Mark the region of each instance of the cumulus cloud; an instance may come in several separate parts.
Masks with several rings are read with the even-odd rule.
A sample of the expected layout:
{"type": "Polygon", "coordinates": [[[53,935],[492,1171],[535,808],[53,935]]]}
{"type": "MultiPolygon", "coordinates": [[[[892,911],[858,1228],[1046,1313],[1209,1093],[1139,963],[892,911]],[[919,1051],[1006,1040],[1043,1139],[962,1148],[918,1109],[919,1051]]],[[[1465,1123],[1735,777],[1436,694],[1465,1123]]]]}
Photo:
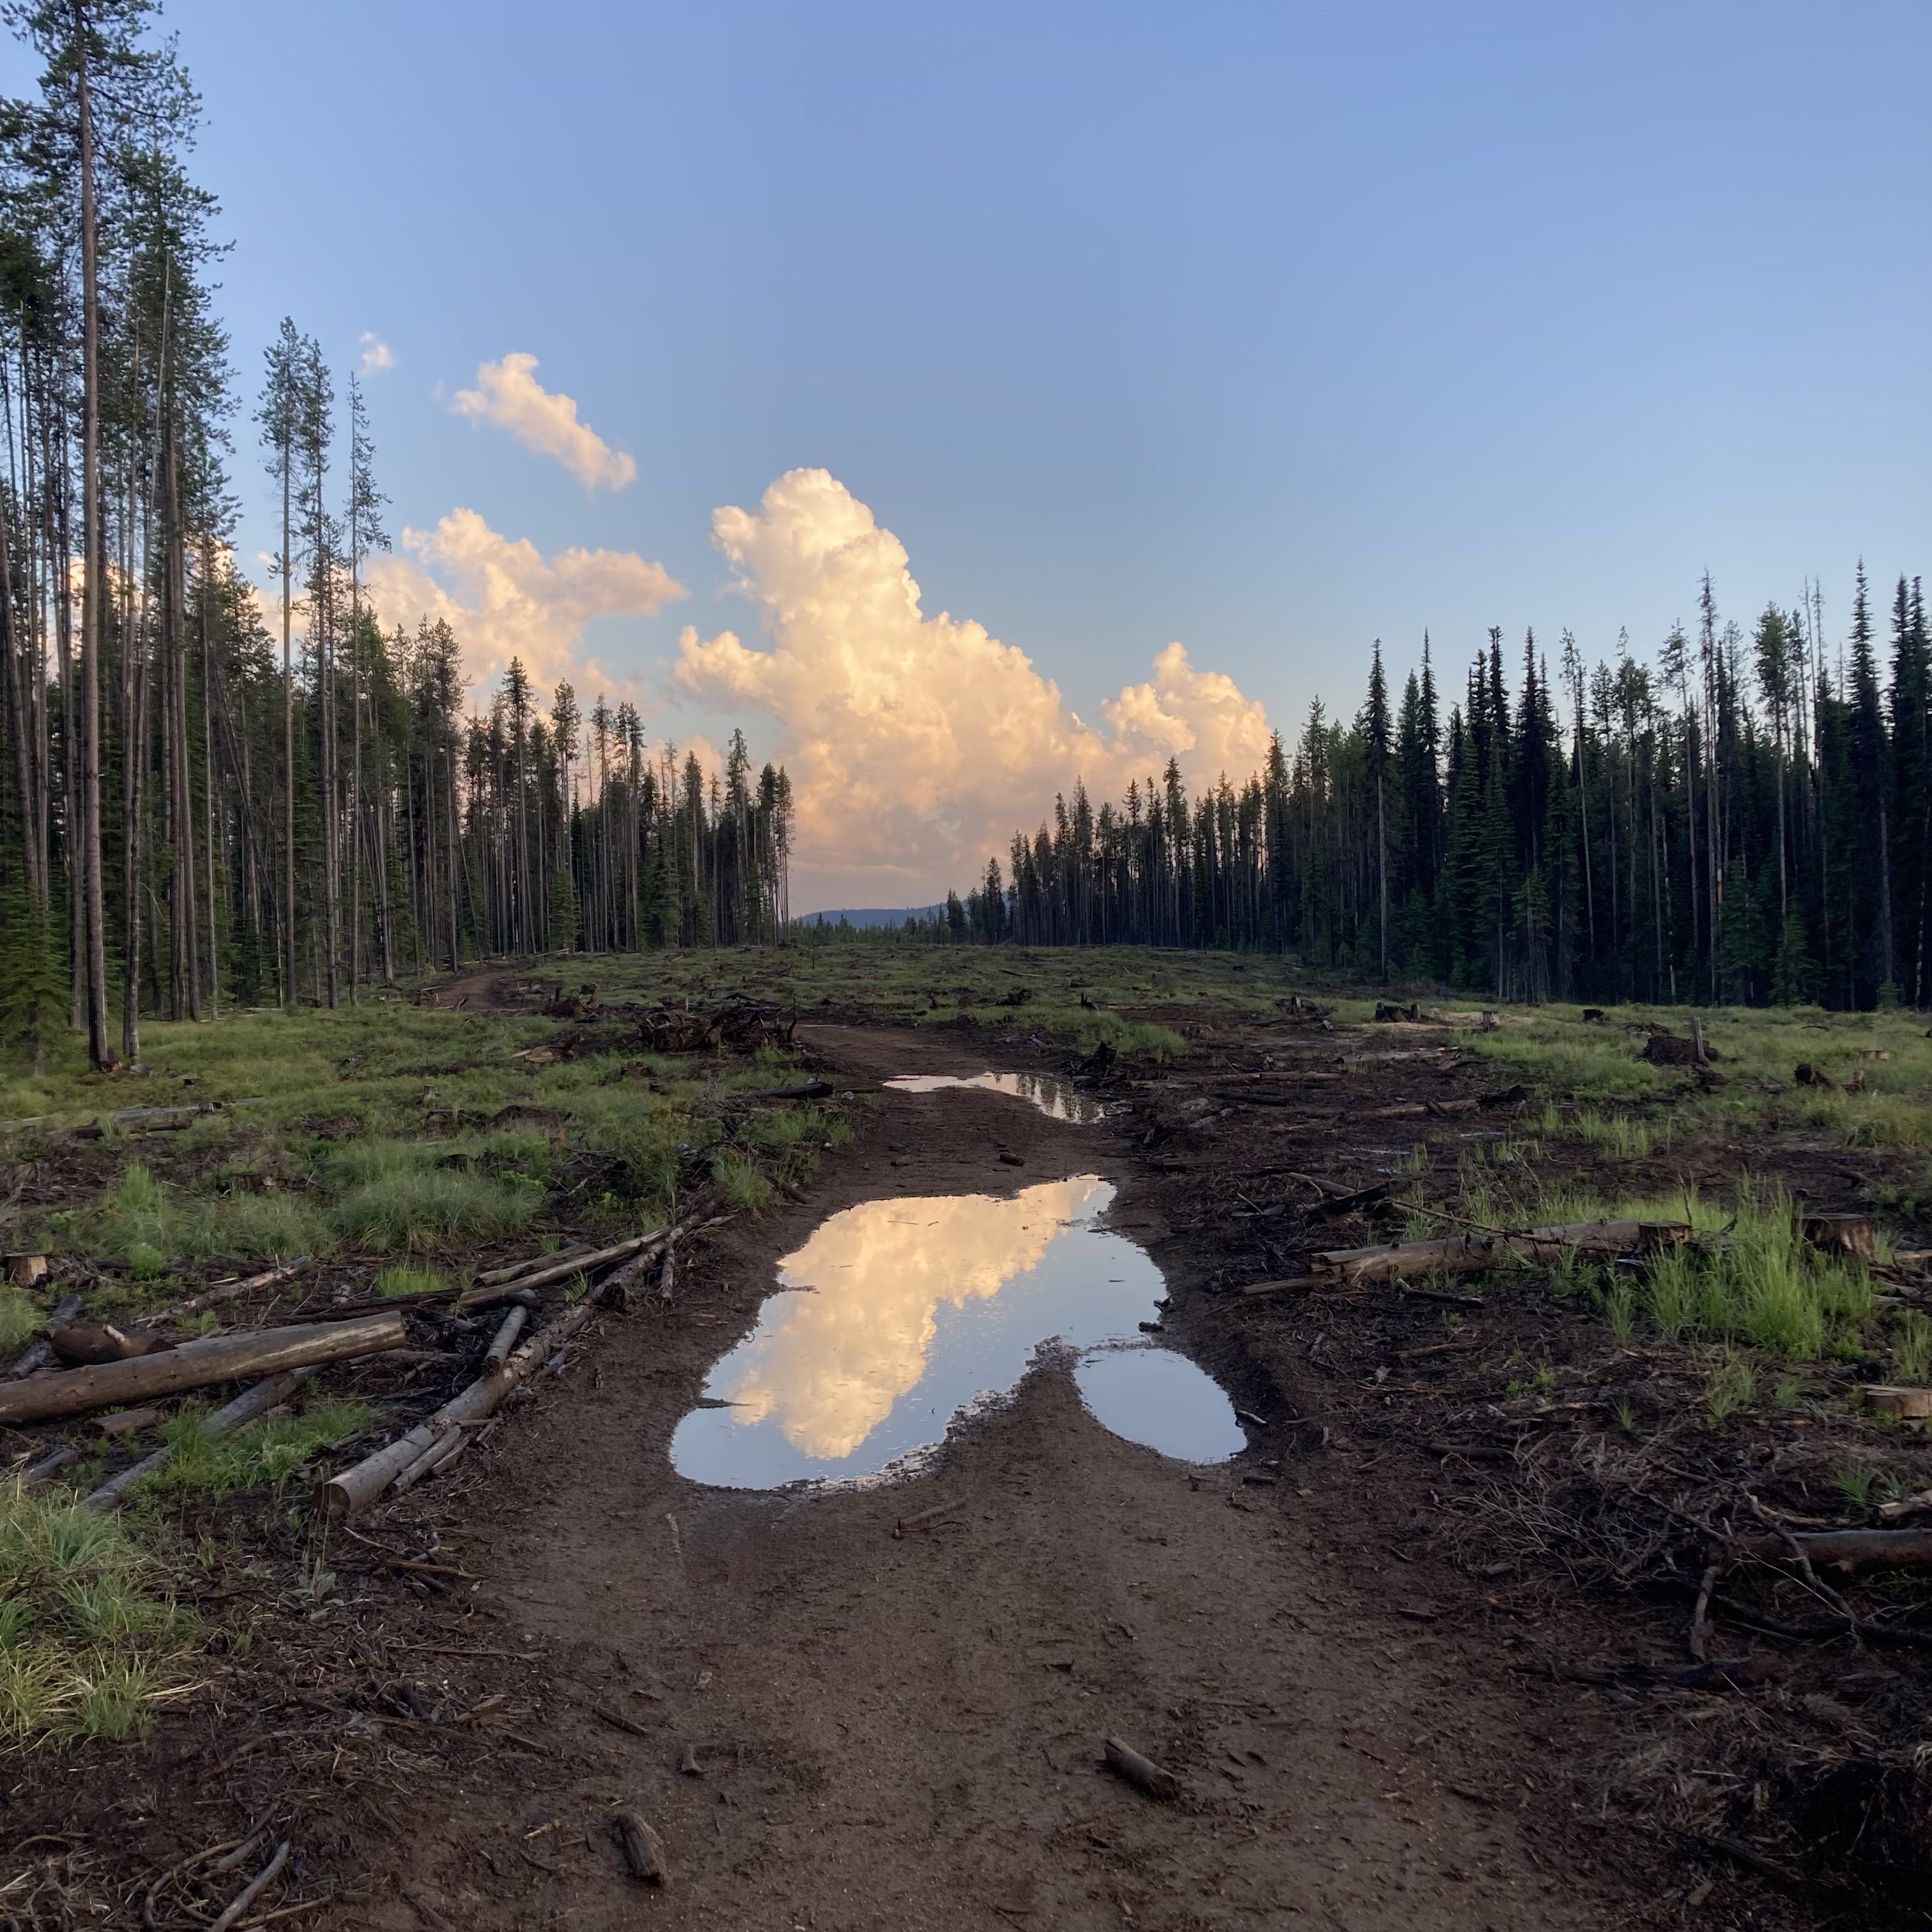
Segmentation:
{"type": "Polygon", "coordinates": [[[689,592],[662,566],[632,552],[572,548],[547,558],[527,539],[512,539],[495,530],[473,509],[450,512],[432,530],[404,530],[397,552],[370,560],[370,596],[385,625],[413,628],[420,616],[448,620],[463,648],[465,671],[472,686],[493,681],[518,656],[541,691],[568,676],[585,692],[625,693],[632,680],[583,652],[586,630],[599,618],[650,615],[689,592]]]}
{"type": "Polygon", "coordinates": [[[538,359],[520,351],[478,366],[476,388],[458,391],[451,405],[456,413],[502,428],[530,448],[556,459],[590,490],[601,487],[620,490],[635,480],[638,470],[632,456],[613,449],[578,417],[576,402],[566,394],[546,391],[534,376],[538,359]]]}
{"type": "Polygon", "coordinates": [[[745,592],[762,607],[770,645],[751,647],[728,629],[707,640],[685,628],[674,677],[682,694],[722,710],[756,706],[777,719],[797,806],[799,871],[918,898],[969,880],[992,852],[1082,777],[1098,802],[1178,757],[1191,783],[1244,776],[1262,762],[1269,732],[1264,710],[1222,674],[1195,670],[1179,642],[1160,652],[1148,681],[1129,686],[1102,706],[1107,734],[1082,723],[1022,650],[1001,643],[975,621],[925,615],[904,545],[826,470],[796,470],[772,484],[756,512],[729,506],[714,513],[713,538],[745,592]]]}
{"type": "Polygon", "coordinates": [[[373,332],[364,332],[358,340],[362,350],[361,370],[365,375],[372,375],[387,371],[394,367],[395,356],[391,346],[373,332]]]}

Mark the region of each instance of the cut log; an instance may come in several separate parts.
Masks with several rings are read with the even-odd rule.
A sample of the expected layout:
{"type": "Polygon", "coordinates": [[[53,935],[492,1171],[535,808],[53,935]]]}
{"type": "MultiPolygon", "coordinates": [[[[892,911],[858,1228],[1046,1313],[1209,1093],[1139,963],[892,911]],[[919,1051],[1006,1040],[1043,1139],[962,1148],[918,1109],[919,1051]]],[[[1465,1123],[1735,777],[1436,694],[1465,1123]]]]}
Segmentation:
{"type": "Polygon", "coordinates": [[[452,1428],[472,1427],[488,1416],[509,1394],[591,1318],[596,1310],[588,1299],[575,1304],[510,1357],[500,1372],[480,1378],[402,1437],[332,1478],[322,1486],[317,1501],[324,1515],[333,1521],[345,1519],[376,1501],[403,1474],[446,1439],[452,1428]]]}
{"type": "Polygon", "coordinates": [[[160,1410],[150,1407],[121,1411],[100,1418],[98,1426],[104,1438],[114,1441],[149,1427],[160,1419],[160,1410]]]}
{"type": "Polygon", "coordinates": [[[1767,1562],[1792,1562],[1799,1552],[1815,1570],[1829,1569],[1847,1574],[1864,1571],[1889,1570],[1920,1572],[1932,1570],[1932,1528],[1883,1528],[1840,1530],[1751,1538],[1734,1546],[1742,1555],[1767,1562]]]}
{"type": "Polygon", "coordinates": [[[250,1276],[218,1283],[171,1308],[140,1318],[135,1326],[148,1329],[286,1280],[308,1265],[309,1257],[302,1256],[250,1276]]]}
{"type": "Polygon", "coordinates": [[[4,1257],[6,1279],[14,1285],[22,1288],[34,1288],[46,1278],[50,1268],[48,1258],[44,1253],[11,1253],[4,1257]]]}
{"type": "MultiPolygon", "coordinates": [[[[318,1371],[314,1366],[296,1368],[256,1384],[202,1422],[200,1432],[205,1438],[220,1436],[280,1406],[318,1371]]],[[[109,1480],[84,1499],[84,1508],[104,1513],[121,1507],[136,1482],[167,1464],[174,1453],[172,1444],[165,1444],[145,1459],[109,1480]]]]}
{"type": "Polygon", "coordinates": [[[188,1390],[398,1348],[406,1344],[406,1329],[400,1316],[378,1315],[327,1328],[306,1325],[190,1342],[164,1353],[52,1373],[0,1388],[0,1423],[16,1424],[157,1398],[188,1390]]]}
{"type": "Polygon", "coordinates": [[[1312,1276],[1302,1276],[1265,1280],[1244,1286],[1240,1292],[1245,1297],[1257,1297],[1282,1292],[1310,1290],[1318,1286],[1312,1276]]]}
{"type": "Polygon", "coordinates": [[[1308,1257],[1311,1273],[1318,1278],[1363,1282],[1402,1276],[1483,1270],[1513,1258],[1546,1262],[1566,1253],[1612,1256],[1688,1242],[1692,1232],[1688,1224],[1618,1220],[1568,1224],[1316,1253],[1308,1257]]]}
{"type": "Polygon", "coordinates": [[[1932,1488],[1879,1505],[1876,1513],[1882,1523],[1894,1524],[1932,1511],[1932,1488]]]}
{"type": "Polygon", "coordinates": [[[1160,1766],[1119,1738],[1106,1738],[1103,1747],[1105,1762],[1114,1773],[1152,1798],[1165,1800],[1178,1796],[1180,1783],[1175,1774],[1160,1766]]]}
{"type": "Polygon", "coordinates": [[[1869,1263],[1875,1258],[1875,1234],[1870,1216],[1859,1214],[1800,1214],[1800,1230],[1805,1240],[1820,1251],[1841,1252],[1869,1263]]]}
{"type": "Polygon", "coordinates": [[[45,1480],[80,1460],[81,1452],[78,1447],[66,1446],[56,1450],[32,1463],[21,1472],[19,1480],[23,1483],[45,1480]]]}
{"type": "Polygon", "coordinates": [[[164,1352],[177,1344],[155,1335],[130,1334],[114,1324],[77,1319],[49,1328],[47,1338],[56,1358],[68,1366],[96,1365],[136,1358],[164,1352]]]}
{"type": "Polygon", "coordinates": [[[528,1319],[528,1310],[520,1305],[512,1309],[501,1324],[487,1352],[482,1367],[485,1376],[500,1372],[515,1341],[528,1319]]]}
{"type": "Polygon", "coordinates": [[[1888,1385],[1867,1385],[1862,1392],[1867,1404],[1876,1411],[1905,1419],[1918,1420],[1932,1417],[1932,1388],[1888,1385]]]}
{"type": "Polygon", "coordinates": [[[611,1832],[621,1850],[630,1876],[638,1881],[662,1887],[669,1882],[668,1868],[662,1841],[653,1828],[634,1809],[619,1809],[612,1819],[611,1832]]]}
{"type": "MultiPolygon", "coordinates": [[[[47,1364],[53,1358],[52,1344],[44,1334],[16,1359],[8,1370],[10,1379],[25,1379],[47,1364]]],[[[80,1314],[83,1304],[81,1297],[73,1293],[61,1297],[49,1319],[49,1330],[72,1321],[80,1314]]]]}

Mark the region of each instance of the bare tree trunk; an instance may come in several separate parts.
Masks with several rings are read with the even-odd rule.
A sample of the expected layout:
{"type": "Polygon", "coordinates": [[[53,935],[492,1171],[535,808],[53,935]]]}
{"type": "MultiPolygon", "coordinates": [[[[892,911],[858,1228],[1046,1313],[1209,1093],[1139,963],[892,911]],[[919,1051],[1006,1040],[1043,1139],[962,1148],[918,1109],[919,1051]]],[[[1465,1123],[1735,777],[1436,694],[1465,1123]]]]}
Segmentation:
{"type": "Polygon", "coordinates": [[[83,305],[83,521],[86,549],[82,622],[82,867],[85,908],[86,986],[90,1055],[96,1068],[105,1070],[114,1064],[107,1034],[106,946],[100,790],[100,668],[102,574],[106,560],[100,505],[98,278],[92,109],[84,10],[77,5],[79,127],[81,181],[83,305]]]}

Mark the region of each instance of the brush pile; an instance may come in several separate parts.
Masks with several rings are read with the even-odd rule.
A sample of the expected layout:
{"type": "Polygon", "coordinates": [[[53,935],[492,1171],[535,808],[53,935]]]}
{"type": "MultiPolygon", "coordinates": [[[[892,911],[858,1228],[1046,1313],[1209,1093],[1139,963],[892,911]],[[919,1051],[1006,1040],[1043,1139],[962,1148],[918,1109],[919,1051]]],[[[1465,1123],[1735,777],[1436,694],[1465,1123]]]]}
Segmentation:
{"type": "Polygon", "coordinates": [[[638,1018],[639,1040],[646,1051],[658,1053],[718,1052],[747,1054],[766,1046],[789,1047],[796,1022],[796,1010],[750,999],[734,998],[710,1012],[686,1007],[652,1009],[638,1018]]]}

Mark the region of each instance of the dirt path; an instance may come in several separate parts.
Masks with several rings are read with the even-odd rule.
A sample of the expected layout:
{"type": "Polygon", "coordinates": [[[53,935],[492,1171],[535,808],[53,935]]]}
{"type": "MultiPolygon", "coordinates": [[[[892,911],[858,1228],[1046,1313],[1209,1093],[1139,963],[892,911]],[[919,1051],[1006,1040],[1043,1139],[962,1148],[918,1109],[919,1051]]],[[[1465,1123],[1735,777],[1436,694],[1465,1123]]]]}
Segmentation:
{"type": "MultiPolygon", "coordinates": [[[[402,1927],[1017,1928],[1292,1926],[1535,1928],[1631,1922],[1613,1880],[1565,1858],[1539,1862],[1538,1748],[1522,1706],[1474,1691],[1463,1652],[1396,1586],[1364,1592],[1331,1559],[1348,1532],[1346,1498],[1310,1493],[1325,1478],[1270,1438],[1234,1466],[1199,1474],[1108,1434],[1084,1410],[1066,1370],[1049,1361],[951,1443],[936,1470],[907,1486],[814,1496],[707,1490],[673,1473],[666,1447],[712,1361],[748,1329],[780,1256],[836,1209],[880,1196],[988,1192],[1087,1172],[1122,1183],[1114,1222],[1156,1244],[1177,1298],[1173,1325],[1186,1342],[1208,1318],[1190,1302],[1186,1259],[1160,1250],[1115,1129],[1069,1127],[994,1094],[886,1098],[802,1204],[721,1231],[668,1309],[611,1323],[557,1391],[510,1425],[484,1488],[418,1490],[399,1519],[440,1527],[445,1561],[482,1580],[448,1597],[422,1679],[478,1698],[506,1688],[496,1745],[440,1782],[371,1762],[367,1802],[396,1828],[352,1922],[402,1927]],[[662,1832],[674,1876],[668,1892],[648,1894],[623,1876],[606,1828],[617,1802],[635,1804],[662,1832]],[[1102,1739],[1121,1736],[1183,1774],[1180,1801],[1154,1803],[1098,1768],[1102,1739]],[[898,1540],[895,1519],[940,1500],[963,1506],[956,1522],[898,1540]],[[531,1663],[442,1656],[443,1648],[507,1652],[531,1663]],[[695,1745],[702,1774],[679,1774],[684,1746],[695,1745]]],[[[953,1040],[904,1032],[820,1028],[800,1036],[855,1083],[896,1072],[982,1071],[953,1040]]],[[[1234,1353],[1210,1361],[1241,1406],[1282,1416],[1283,1396],[1234,1353]]]]}

